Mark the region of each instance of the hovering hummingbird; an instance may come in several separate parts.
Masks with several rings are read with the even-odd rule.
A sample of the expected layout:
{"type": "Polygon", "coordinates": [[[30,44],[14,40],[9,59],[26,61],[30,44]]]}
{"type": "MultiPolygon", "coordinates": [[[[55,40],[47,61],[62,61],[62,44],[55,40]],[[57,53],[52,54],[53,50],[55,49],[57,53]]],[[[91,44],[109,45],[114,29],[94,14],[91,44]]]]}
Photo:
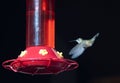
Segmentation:
{"type": "Polygon", "coordinates": [[[70,50],[69,55],[73,55],[70,57],[73,59],[79,57],[85,50],[87,48],[92,46],[95,40],[99,35],[99,33],[98,33],[90,39],[86,40],[82,39],[83,38],[79,38],[75,40],[72,41],[75,41],[79,44],[76,45],[70,50]]]}

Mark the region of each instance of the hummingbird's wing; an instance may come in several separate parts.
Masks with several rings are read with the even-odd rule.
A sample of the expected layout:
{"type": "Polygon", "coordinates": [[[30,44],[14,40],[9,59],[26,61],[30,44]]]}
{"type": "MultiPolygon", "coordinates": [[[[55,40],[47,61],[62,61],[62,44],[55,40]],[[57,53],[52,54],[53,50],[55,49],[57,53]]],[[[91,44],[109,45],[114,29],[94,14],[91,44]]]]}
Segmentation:
{"type": "Polygon", "coordinates": [[[79,57],[85,50],[85,49],[82,44],[78,44],[70,50],[69,55],[73,55],[70,57],[73,59],[79,57]]]}

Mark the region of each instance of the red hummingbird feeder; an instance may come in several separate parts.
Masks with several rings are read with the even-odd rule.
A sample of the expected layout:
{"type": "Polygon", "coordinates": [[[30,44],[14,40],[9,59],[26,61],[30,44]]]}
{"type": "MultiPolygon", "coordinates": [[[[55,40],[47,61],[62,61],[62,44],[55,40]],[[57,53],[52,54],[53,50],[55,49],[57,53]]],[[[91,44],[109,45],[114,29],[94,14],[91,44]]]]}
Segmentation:
{"type": "Polygon", "coordinates": [[[37,74],[56,74],[65,71],[72,70],[78,67],[78,63],[72,60],[66,59],[65,60],[62,54],[62,52],[59,52],[54,49],[55,48],[54,43],[55,45],[55,19],[54,6],[55,0],[26,0],[26,26],[26,48],[23,52],[22,50],[21,53],[18,57],[17,59],[8,60],[3,62],[2,64],[4,68],[11,70],[15,72],[20,72],[20,73],[36,75],[37,74]]]}

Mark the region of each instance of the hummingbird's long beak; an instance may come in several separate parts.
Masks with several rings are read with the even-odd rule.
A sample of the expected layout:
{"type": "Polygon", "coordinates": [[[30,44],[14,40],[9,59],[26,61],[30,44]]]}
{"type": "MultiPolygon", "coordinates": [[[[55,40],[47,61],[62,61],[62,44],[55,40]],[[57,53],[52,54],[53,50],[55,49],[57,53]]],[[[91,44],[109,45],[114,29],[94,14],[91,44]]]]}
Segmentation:
{"type": "Polygon", "coordinates": [[[68,41],[71,42],[76,42],[76,40],[70,40],[72,41],[68,41]]]}

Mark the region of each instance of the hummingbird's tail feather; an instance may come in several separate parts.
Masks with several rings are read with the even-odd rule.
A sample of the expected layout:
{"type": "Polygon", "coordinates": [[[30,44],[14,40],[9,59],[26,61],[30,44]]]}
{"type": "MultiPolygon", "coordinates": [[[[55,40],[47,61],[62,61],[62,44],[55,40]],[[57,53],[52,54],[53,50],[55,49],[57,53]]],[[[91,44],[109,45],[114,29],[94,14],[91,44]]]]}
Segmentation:
{"type": "Polygon", "coordinates": [[[98,33],[94,36],[92,37],[95,38],[99,36],[99,33],[98,33]]]}
{"type": "Polygon", "coordinates": [[[92,43],[93,42],[94,44],[94,42],[99,35],[99,33],[98,33],[90,39],[92,43]]]}

